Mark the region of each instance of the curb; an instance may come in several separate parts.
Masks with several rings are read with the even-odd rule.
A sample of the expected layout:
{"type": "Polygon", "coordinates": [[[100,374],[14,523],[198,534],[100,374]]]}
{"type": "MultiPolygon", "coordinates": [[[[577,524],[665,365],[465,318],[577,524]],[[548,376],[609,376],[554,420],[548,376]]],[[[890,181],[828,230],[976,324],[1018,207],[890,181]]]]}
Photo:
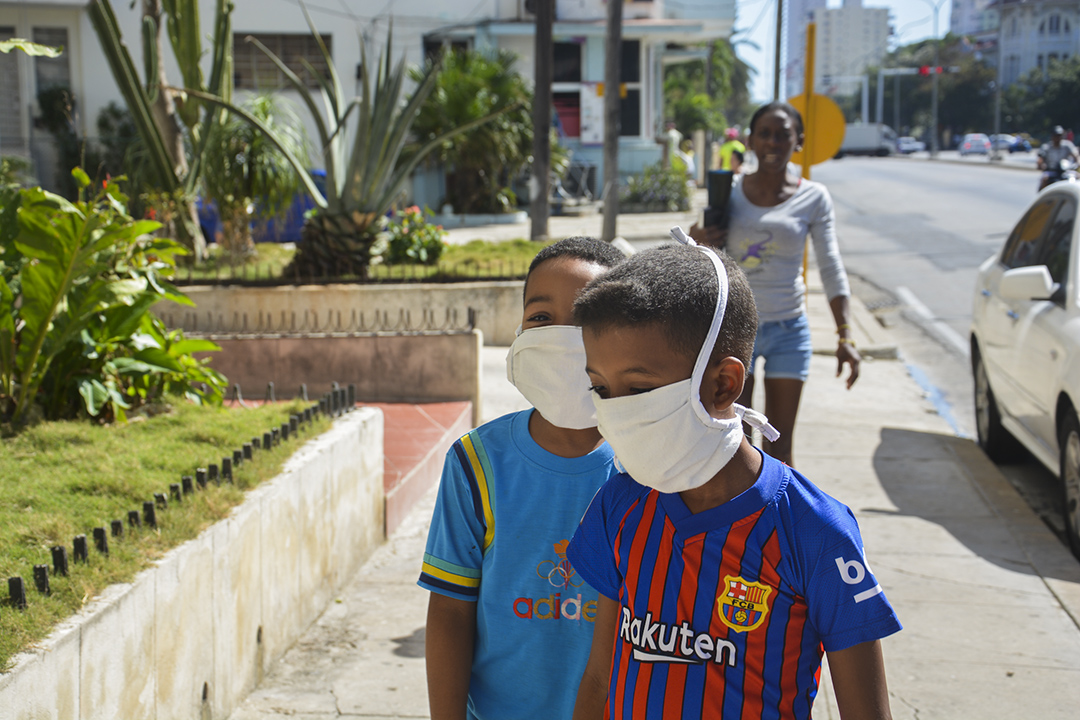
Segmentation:
{"type": "Polygon", "coordinates": [[[897,154],[889,157],[909,161],[934,162],[965,166],[987,167],[1029,172],[1033,173],[1038,172],[1037,168],[1024,166],[1014,163],[1008,163],[1001,161],[995,162],[989,161],[983,165],[961,159],[925,157],[913,157],[910,155],[901,155],[897,154]]]}

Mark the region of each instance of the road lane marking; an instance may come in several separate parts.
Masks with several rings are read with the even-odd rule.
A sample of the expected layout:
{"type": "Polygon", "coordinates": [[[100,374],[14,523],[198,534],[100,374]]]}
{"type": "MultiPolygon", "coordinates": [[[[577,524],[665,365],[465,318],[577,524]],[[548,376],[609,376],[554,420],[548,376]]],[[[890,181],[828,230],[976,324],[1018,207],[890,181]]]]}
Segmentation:
{"type": "Polygon", "coordinates": [[[907,314],[911,319],[922,327],[934,338],[950,349],[954,350],[962,356],[966,358],[970,357],[970,348],[968,343],[965,339],[943,320],[939,318],[908,288],[900,285],[896,290],[896,295],[911,312],[907,314]]]}

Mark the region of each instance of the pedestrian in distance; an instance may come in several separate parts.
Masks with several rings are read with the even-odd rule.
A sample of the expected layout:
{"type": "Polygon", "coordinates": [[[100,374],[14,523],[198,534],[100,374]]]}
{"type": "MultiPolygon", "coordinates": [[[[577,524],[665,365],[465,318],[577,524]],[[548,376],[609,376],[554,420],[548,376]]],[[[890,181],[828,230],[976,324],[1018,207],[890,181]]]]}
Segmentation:
{"type": "Polygon", "coordinates": [[[570,720],[577,686],[587,661],[596,613],[597,591],[583,582],[566,560],[565,548],[586,508],[599,487],[615,473],[612,450],[599,435],[585,367],[581,330],[573,324],[572,305],[584,285],[624,259],[619,249],[593,238],[573,237],[552,244],[536,254],[526,276],[521,327],[507,358],[508,378],[534,407],[490,421],[459,439],[447,453],[418,585],[430,591],[426,630],[426,666],[432,720],[476,718],[536,717],[570,720]]]}
{"type": "Polygon", "coordinates": [[[1041,171],[1039,191],[1062,178],[1063,173],[1062,162],[1070,163],[1073,168],[1080,164],[1080,156],[1076,147],[1070,140],[1065,138],[1065,132],[1062,126],[1058,125],[1052,129],[1051,140],[1040,147],[1037,157],[1037,167],[1041,171]]]}
{"type": "Polygon", "coordinates": [[[727,229],[693,226],[689,234],[699,242],[726,250],[747,275],[757,303],[759,322],[754,351],[740,405],[750,406],[754,388],[754,374],[758,358],[764,358],[765,412],[781,435],[777,442],[765,440],[764,447],[769,454],[793,467],[793,434],[803,387],[808,377],[812,354],[810,330],[804,302],[806,291],[802,269],[807,234],[811,236],[819,270],[837,330],[837,377],[849,366],[846,388],[850,389],[859,377],[861,358],[852,335],[850,315],[850,291],[836,236],[833,203],[824,185],[801,178],[789,168],[792,155],[802,147],[804,134],[801,114],[788,103],[774,102],[757,109],[750,122],[749,148],[757,157],[756,171],[734,177],[729,205],[727,229]]]}
{"type": "Polygon", "coordinates": [[[738,163],[741,165],[746,148],[744,144],[738,139],[739,133],[737,129],[733,127],[725,130],[725,140],[720,146],[718,150],[719,162],[719,168],[723,170],[729,170],[733,172],[739,172],[734,163],[734,155],[738,152],[738,163]]]}
{"type": "Polygon", "coordinates": [[[823,647],[827,654],[841,717],[885,720],[891,716],[880,640],[901,627],[866,561],[858,526],[850,510],[792,469],[750,445],[744,436],[743,421],[776,439],[767,418],[738,404],[758,326],[753,296],[743,272],[720,250],[667,244],[638,254],[589,284],[575,303],[575,316],[583,328],[587,371],[593,386],[599,428],[625,471],[603,486],[585,514],[566,553],[575,570],[601,593],[592,646],[575,707],[574,720],[685,720],[770,717],[808,720],[818,687],[823,647]]]}

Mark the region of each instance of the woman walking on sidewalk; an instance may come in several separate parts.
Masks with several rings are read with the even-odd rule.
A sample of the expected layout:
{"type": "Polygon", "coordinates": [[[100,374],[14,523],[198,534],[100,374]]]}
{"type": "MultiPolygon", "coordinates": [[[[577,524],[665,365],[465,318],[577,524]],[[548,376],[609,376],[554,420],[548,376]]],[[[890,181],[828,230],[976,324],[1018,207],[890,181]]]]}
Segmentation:
{"type": "Polygon", "coordinates": [[[700,242],[725,249],[741,266],[750,282],[758,308],[759,322],[751,365],[739,404],[750,406],[754,385],[754,367],[759,357],[765,360],[765,413],[781,435],[776,442],[763,441],[765,451],[793,467],[793,430],[803,387],[808,375],[813,348],[804,300],[806,289],[801,272],[806,235],[810,234],[823,283],[837,327],[837,377],[846,363],[851,368],[845,384],[850,389],[858,377],[861,359],[851,333],[848,281],[839,252],[832,199],[824,185],[800,178],[788,168],[793,154],[802,147],[804,135],[801,113],[785,102],[774,102],[757,109],[750,122],[749,148],[757,156],[757,170],[749,175],[737,175],[733,181],[727,230],[694,226],[690,234],[700,242]]]}

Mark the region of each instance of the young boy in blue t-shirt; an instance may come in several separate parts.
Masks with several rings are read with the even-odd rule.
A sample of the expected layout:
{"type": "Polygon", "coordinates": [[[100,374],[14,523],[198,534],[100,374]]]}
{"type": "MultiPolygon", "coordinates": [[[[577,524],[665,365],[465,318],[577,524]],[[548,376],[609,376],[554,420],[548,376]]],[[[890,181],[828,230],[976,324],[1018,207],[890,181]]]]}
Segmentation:
{"type": "Polygon", "coordinates": [[[802,475],[750,445],[744,436],[744,421],[774,440],[777,434],[764,417],[737,404],[753,349],[758,316],[743,272],[725,254],[699,247],[667,245],[639,254],[588,285],[575,304],[575,317],[581,325],[600,432],[612,447],[624,471],[599,490],[566,552],[575,571],[600,592],[593,645],[577,700],[574,719],[809,718],[818,683],[823,649],[827,654],[840,711],[845,720],[890,718],[880,639],[901,628],[866,560],[857,524],[849,509],[814,486],[802,475]]]}
{"type": "Polygon", "coordinates": [[[533,259],[525,282],[523,324],[507,358],[508,377],[535,409],[507,415],[478,427],[455,443],[446,458],[419,584],[431,591],[426,628],[426,655],[430,706],[432,719],[531,717],[570,720],[576,689],[587,660],[597,608],[597,595],[566,562],[565,548],[587,506],[599,487],[614,473],[612,451],[598,433],[585,365],[581,329],[573,324],[573,301],[584,285],[624,259],[620,251],[596,239],[575,237],[547,246],[533,259]]]}

